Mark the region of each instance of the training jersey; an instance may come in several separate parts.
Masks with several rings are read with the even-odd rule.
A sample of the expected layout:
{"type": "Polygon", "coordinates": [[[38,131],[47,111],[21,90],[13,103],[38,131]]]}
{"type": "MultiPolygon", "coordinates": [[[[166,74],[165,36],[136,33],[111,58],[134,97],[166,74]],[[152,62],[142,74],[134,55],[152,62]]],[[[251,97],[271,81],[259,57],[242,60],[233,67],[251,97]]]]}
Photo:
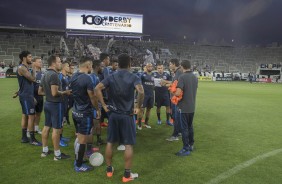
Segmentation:
{"type": "MultiPolygon", "coordinates": [[[[28,79],[23,76],[20,76],[17,70],[17,76],[19,87],[19,89],[18,94],[20,98],[27,98],[32,97],[33,99],[34,95],[34,89],[33,82],[28,80],[28,79]]],[[[25,65],[21,64],[20,63],[19,67],[26,67],[29,72],[31,73],[30,71],[25,65]]]]}
{"type": "Polygon", "coordinates": [[[84,73],[76,72],[72,77],[70,81],[69,86],[72,91],[73,101],[74,99],[73,110],[74,112],[85,113],[91,113],[92,111],[92,104],[89,96],[87,91],[89,90],[92,91],[94,90],[94,86],[90,76],[84,73]]]}
{"type": "MultiPolygon", "coordinates": [[[[93,83],[93,87],[95,88],[99,83],[100,81],[99,77],[96,73],[92,73],[88,75],[90,76],[93,83]]],[[[99,107],[101,110],[102,107],[100,103],[99,102],[99,107]]],[[[95,107],[94,109],[96,110],[95,107]]]]}
{"type": "Polygon", "coordinates": [[[196,76],[194,75],[192,71],[188,71],[179,76],[177,87],[178,88],[180,88],[183,92],[183,96],[182,98],[177,105],[180,110],[181,108],[181,113],[191,113],[195,112],[196,99],[196,95],[198,86],[198,80],[196,76]]]}
{"type": "MultiPolygon", "coordinates": [[[[73,98],[71,93],[68,97],[67,95],[68,99],[68,106],[70,109],[73,105],[73,98]]],[[[70,81],[72,76],[67,76],[68,81],[70,81]]]]}
{"type": "Polygon", "coordinates": [[[41,81],[42,78],[44,74],[41,70],[39,71],[37,71],[36,74],[36,81],[33,83],[34,87],[34,97],[38,99],[43,99],[43,96],[39,95],[38,96],[38,91],[41,81]]]}
{"type": "Polygon", "coordinates": [[[106,79],[111,73],[111,69],[108,67],[104,67],[104,68],[102,72],[101,80],[106,79]]]}
{"type": "Polygon", "coordinates": [[[100,79],[98,75],[94,73],[92,73],[88,75],[90,76],[94,86],[94,88],[97,86],[100,81],[100,79]]]}
{"type": "Polygon", "coordinates": [[[153,73],[149,74],[146,72],[145,72],[140,75],[140,79],[141,79],[144,90],[145,96],[154,96],[154,77],[153,73]]]}
{"type": "Polygon", "coordinates": [[[141,83],[140,79],[134,74],[130,73],[128,70],[124,69],[119,69],[119,70],[102,81],[101,82],[105,87],[108,91],[109,99],[107,106],[108,105],[109,110],[120,114],[124,114],[128,115],[133,114],[134,102],[134,94],[135,86],[141,83]]]}
{"type": "Polygon", "coordinates": [[[62,74],[64,73],[59,73],[59,78],[62,84],[62,90],[64,91],[68,90],[69,86],[68,88],[69,84],[69,77],[64,75],[62,74]]]}
{"type": "Polygon", "coordinates": [[[71,80],[72,76],[68,76],[70,75],[67,76],[69,82],[71,80]]]}
{"type": "MultiPolygon", "coordinates": [[[[155,95],[158,96],[169,96],[169,92],[167,87],[166,86],[158,87],[156,85],[155,90],[155,95]]],[[[165,80],[170,81],[172,80],[170,75],[168,73],[164,72],[161,74],[157,73],[159,72],[154,72],[156,73],[153,73],[154,78],[162,79],[165,80]]]]}
{"type": "Polygon", "coordinates": [[[98,73],[99,82],[100,81],[104,80],[103,79],[103,77],[102,73],[98,73]]]}
{"type": "Polygon", "coordinates": [[[143,74],[143,72],[139,72],[135,73],[136,76],[140,78],[143,74]]]}
{"type": "MultiPolygon", "coordinates": [[[[104,67],[103,72],[102,70],[102,75],[100,75],[100,81],[104,80],[105,79],[110,75],[111,75],[111,69],[108,67],[104,67]]],[[[105,90],[103,90],[102,93],[105,100],[109,99],[108,98],[108,92],[105,90]]]]}
{"type": "Polygon", "coordinates": [[[180,75],[183,73],[181,69],[179,68],[181,67],[177,68],[177,71],[176,69],[175,74],[172,80],[173,83],[174,81],[179,79],[180,75]]]}
{"type": "Polygon", "coordinates": [[[112,70],[112,68],[110,68],[109,71],[109,75],[113,74],[114,73],[118,71],[116,70],[112,70]]]}
{"type": "MultiPolygon", "coordinates": [[[[69,89],[69,81],[68,76],[63,75],[63,73],[59,73],[59,78],[62,84],[62,91],[65,91],[69,89]]],[[[64,95],[63,99],[66,104],[68,101],[68,96],[66,95],[64,95]]]]}
{"type": "Polygon", "coordinates": [[[59,79],[59,75],[58,74],[55,70],[51,69],[47,69],[47,70],[44,74],[41,80],[40,86],[42,87],[45,93],[46,99],[46,101],[51,102],[56,102],[54,103],[60,102],[64,101],[63,100],[62,96],[53,96],[51,92],[51,86],[54,85],[58,86],[59,87],[58,90],[61,91],[62,91],[62,87],[61,82],[59,79]]]}

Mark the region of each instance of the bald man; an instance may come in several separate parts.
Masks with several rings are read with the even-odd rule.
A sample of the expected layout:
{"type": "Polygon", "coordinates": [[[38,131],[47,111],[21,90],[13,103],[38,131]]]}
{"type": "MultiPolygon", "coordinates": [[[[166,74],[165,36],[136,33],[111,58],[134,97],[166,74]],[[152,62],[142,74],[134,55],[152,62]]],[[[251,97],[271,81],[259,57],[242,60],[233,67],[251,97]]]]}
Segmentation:
{"type": "Polygon", "coordinates": [[[142,126],[141,122],[143,114],[146,108],[145,119],[145,123],[144,127],[148,128],[152,128],[150,127],[148,122],[149,120],[151,108],[153,108],[154,102],[154,76],[152,72],[153,70],[153,66],[151,63],[147,63],[145,69],[145,73],[144,71],[140,77],[142,82],[142,84],[144,89],[145,95],[141,111],[139,114],[138,121],[138,125],[137,129],[140,130],[142,130],[142,126]]]}

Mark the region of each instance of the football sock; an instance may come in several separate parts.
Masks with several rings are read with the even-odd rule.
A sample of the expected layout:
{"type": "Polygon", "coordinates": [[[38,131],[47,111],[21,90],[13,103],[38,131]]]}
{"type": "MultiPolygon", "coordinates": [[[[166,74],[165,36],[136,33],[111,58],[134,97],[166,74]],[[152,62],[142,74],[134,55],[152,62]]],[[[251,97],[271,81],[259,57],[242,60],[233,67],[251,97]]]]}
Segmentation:
{"type": "Polygon", "coordinates": [[[86,148],[87,151],[91,151],[92,147],[92,143],[87,143],[86,148]]]}
{"type": "Polygon", "coordinates": [[[35,131],[38,131],[39,130],[39,126],[37,125],[35,125],[34,128],[35,131]]]}
{"type": "Polygon", "coordinates": [[[43,152],[47,153],[49,151],[48,146],[44,147],[43,148],[43,152]]]}
{"type": "Polygon", "coordinates": [[[107,166],[107,172],[112,172],[112,166],[107,166]]]}
{"type": "Polygon", "coordinates": [[[146,117],[145,120],[145,124],[148,125],[148,123],[149,117],[146,117]]]}
{"type": "Polygon", "coordinates": [[[79,143],[76,143],[75,148],[75,160],[79,159],[78,158],[78,154],[80,145],[79,143]]]}
{"type": "Polygon", "coordinates": [[[141,122],[142,118],[139,118],[138,121],[138,125],[141,126],[141,122]]]}
{"type": "Polygon", "coordinates": [[[35,140],[34,131],[30,131],[30,135],[31,141],[34,141],[35,140]]]}
{"type": "Polygon", "coordinates": [[[61,151],[59,150],[54,150],[54,155],[57,156],[57,157],[61,155],[61,151]]]}
{"type": "Polygon", "coordinates": [[[125,169],[124,174],[124,175],[125,178],[129,178],[130,176],[131,170],[129,169],[125,169]]]}
{"type": "Polygon", "coordinates": [[[160,122],[160,113],[157,113],[157,117],[160,122]]]}
{"type": "Polygon", "coordinates": [[[166,113],[167,122],[169,120],[170,114],[171,113],[166,113]]]}
{"type": "Polygon", "coordinates": [[[27,138],[27,134],[26,136],[27,132],[27,128],[23,128],[22,131],[22,136],[23,138],[27,138]]]}
{"type": "Polygon", "coordinates": [[[80,144],[78,153],[78,157],[76,161],[76,165],[77,167],[81,167],[82,163],[83,163],[83,159],[85,151],[85,149],[86,145],[84,144],[80,144]]]}

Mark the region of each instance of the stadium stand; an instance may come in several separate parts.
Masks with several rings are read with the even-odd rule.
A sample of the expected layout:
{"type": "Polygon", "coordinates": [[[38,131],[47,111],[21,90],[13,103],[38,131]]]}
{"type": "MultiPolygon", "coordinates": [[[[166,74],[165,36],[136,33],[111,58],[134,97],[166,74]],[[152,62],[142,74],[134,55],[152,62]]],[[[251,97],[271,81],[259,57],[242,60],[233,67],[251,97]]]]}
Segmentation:
{"type": "MultiPolygon", "coordinates": [[[[144,61],[144,54],[146,49],[151,50],[157,62],[162,62],[167,65],[170,58],[190,59],[198,71],[237,72],[242,72],[246,73],[251,72],[255,72],[259,65],[263,63],[280,63],[282,60],[282,48],[275,44],[264,47],[252,46],[233,46],[223,41],[218,44],[210,44],[205,40],[201,42],[189,44],[185,43],[167,43],[163,41],[149,41],[131,40],[120,38],[118,38],[111,47],[109,51],[114,54],[118,54],[122,52],[127,52],[134,56],[133,66],[141,66],[144,61]],[[162,48],[168,49],[170,53],[161,53],[162,48]]],[[[63,55],[60,46],[61,37],[64,36],[64,32],[25,31],[19,30],[0,30],[0,62],[4,62],[7,65],[17,65],[18,61],[18,54],[23,50],[29,50],[33,56],[39,56],[43,58],[43,60],[51,54],[58,53],[63,55]]],[[[101,51],[106,51],[109,39],[90,37],[75,37],[71,36],[63,40],[68,48],[68,56],[75,58],[82,54],[74,45],[75,41],[75,38],[79,38],[85,50],[87,45],[91,44],[95,47],[100,48],[101,51]]]]}

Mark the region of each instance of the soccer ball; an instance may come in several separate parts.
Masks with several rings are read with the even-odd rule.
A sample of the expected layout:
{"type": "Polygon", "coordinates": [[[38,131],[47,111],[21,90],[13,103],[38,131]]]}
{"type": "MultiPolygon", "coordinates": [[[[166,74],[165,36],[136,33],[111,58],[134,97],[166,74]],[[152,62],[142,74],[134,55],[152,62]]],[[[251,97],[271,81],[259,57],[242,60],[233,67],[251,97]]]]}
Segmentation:
{"type": "Polygon", "coordinates": [[[104,158],[102,154],[98,152],[93,153],[89,158],[89,161],[92,166],[101,166],[103,164],[104,158]]]}

